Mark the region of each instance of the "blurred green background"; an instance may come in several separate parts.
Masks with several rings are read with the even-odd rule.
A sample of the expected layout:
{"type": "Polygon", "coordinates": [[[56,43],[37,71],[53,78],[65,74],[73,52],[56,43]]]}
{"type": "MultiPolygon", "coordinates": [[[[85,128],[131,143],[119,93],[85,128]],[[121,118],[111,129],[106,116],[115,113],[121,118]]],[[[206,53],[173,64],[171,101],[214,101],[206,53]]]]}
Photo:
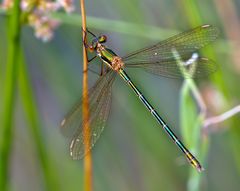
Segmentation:
{"type": "MultiPolygon", "coordinates": [[[[191,176],[197,176],[200,184],[196,190],[209,191],[237,191],[240,187],[240,141],[239,114],[219,125],[212,132],[207,135],[208,146],[205,156],[199,158],[203,163],[205,170],[200,176],[191,173],[193,169],[187,162],[182,154],[165,134],[134,94],[119,77],[113,85],[112,109],[107,125],[99,140],[93,150],[93,171],[94,191],[157,191],[161,190],[172,191],[194,190],[191,186],[194,182],[191,176]]],[[[106,0],[86,1],[86,7],[88,28],[96,34],[105,34],[109,37],[107,45],[121,56],[142,47],[152,44],[185,30],[204,24],[211,24],[218,27],[220,31],[220,38],[203,54],[213,59],[220,66],[218,71],[209,78],[198,82],[201,91],[206,85],[218,90],[224,105],[210,115],[220,114],[239,104],[240,92],[239,84],[240,64],[240,0],[203,0],[199,1],[189,0],[134,0],[130,1],[106,0]]],[[[69,155],[69,140],[60,133],[59,126],[64,116],[81,96],[82,80],[82,46],[79,2],[75,2],[76,8],[74,15],[69,15],[62,13],[53,15],[63,21],[62,25],[56,30],[52,41],[44,43],[34,37],[32,28],[24,26],[22,30],[21,40],[24,58],[37,106],[38,116],[40,122],[41,140],[46,148],[47,162],[50,166],[50,172],[55,182],[55,190],[83,190],[83,161],[72,161],[69,155]]],[[[14,136],[10,164],[10,181],[12,190],[49,190],[45,183],[45,177],[36,146],[36,141],[31,132],[31,126],[23,108],[21,85],[17,84],[16,101],[14,107],[14,136]]],[[[128,70],[129,75],[144,94],[151,102],[179,137],[182,137],[180,126],[180,102],[182,81],[158,77],[139,70],[128,70]]],[[[0,111],[2,115],[2,93],[3,89],[6,63],[6,54],[8,46],[6,39],[7,17],[3,13],[0,17],[0,111]]],[[[90,72],[89,77],[90,86],[95,82],[97,76],[90,72]]],[[[207,109],[212,110],[211,105],[207,105],[207,109]]],[[[191,142],[186,145],[191,148],[191,142]]]]}

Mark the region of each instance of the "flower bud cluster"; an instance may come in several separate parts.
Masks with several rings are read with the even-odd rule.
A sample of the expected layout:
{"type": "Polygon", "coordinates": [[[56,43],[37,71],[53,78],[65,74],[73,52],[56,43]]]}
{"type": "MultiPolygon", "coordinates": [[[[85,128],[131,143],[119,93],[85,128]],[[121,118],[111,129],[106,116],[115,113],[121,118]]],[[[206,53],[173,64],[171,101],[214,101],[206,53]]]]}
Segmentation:
{"type": "MultiPolygon", "coordinates": [[[[50,18],[50,14],[58,11],[63,9],[65,12],[70,13],[74,11],[74,9],[73,0],[57,0],[53,1],[49,0],[21,0],[21,5],[22,15],[26,15],[25,22],[26,22],[33,28],[35,32],[35,36],[45,42],[51,40],[53,36],[53,31],[59,26],[60,22],[56,19],[50,18]]],[[[5,10],[8,11],[13,7],[13,0],[3,0],[2,4],[1,2],[0,8],[5,10]]]]}

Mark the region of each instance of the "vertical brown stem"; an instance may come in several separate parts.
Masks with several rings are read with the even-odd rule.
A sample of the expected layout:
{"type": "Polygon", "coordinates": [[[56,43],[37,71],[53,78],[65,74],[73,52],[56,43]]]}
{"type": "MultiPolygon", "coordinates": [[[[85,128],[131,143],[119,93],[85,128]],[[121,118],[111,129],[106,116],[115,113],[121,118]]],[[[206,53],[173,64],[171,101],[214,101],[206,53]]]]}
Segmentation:
{"type": "MultiPolygon", "coordinates": [[[[84,140],[85,150],[90,147],[90,135],[89,116],[89,108],[88,89],[88,75],[87,71],[88,65],[87,52],[86,48],[83,43],[83,46],[83,94],[83,121],[85,121],[86,122],[83,127],[84,135],[84,140]]],[[[92,191],[92,163],[91,152],[88,152],[84,159],[84,191],[92,191]]],[[[80,0],[81,11],[82,17],[82,23],[83,35],[83,39],[86,40],[85,37],[84,31],[86,31],[86,20],[85,7],[84,0],[80,0]]]]}

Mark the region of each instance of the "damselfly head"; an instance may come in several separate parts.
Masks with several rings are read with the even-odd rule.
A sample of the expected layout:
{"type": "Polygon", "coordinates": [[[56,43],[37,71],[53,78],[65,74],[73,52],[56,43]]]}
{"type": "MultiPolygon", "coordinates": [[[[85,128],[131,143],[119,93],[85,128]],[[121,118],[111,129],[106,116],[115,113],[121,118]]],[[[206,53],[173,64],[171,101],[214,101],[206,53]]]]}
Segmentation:
{"type": "Polygon", "coordinates": [[[98,37],[97,37],[92,40],[91,46],[93,50],[97,49],[97,47],[101,44],[106,42],[107,40],[107,36],[106,35],[102,35],[98,37]]]}
{"type": "Polygon", "coordinates": [[[107,40],[107,36],[106,35],[102,35],[98,37],[98,42],[101,43],[105,43],[107,40]]]}

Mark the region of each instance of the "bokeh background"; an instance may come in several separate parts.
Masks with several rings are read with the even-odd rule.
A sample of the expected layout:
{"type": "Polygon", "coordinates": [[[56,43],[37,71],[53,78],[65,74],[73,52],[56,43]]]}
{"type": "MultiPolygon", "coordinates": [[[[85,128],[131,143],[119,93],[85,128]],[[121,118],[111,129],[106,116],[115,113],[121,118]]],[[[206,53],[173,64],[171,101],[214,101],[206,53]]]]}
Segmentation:
{"type": "MultiPolygon", "coordinates": [[[[93,171],[94,191],[157,191],[161,190],[172,191],[196,190],[209,191],[237,191],[240,187],[240,123],[239,114],[209,129],[205,138],[200,133],[197,137],[205,140],[207,147],[203,156],[199,154],[205,170],[201,175],[195,174],[181,153],[166,135],[130,89],[118,77],[113,86],[113,96],[110,117],[102,135],[93,150],[93,171]]],[[[240,76],[240,0],[203,0],[199,1],[189,0],[129,0],[100,0],[98,1],[86,1],[87,23],[90,30],[97,34],[105,34],[109,37],[107,45],[122,56],[141,47],[152,44],[185,30],[204,24],[211,24],[218,27],[220,32],[220,38],[203,54],[214,60],[219,66],[218,71],[210,77],[196,82],[200,92],[205,99],[209,116],[218,115],[240,104],[240,91],[239,84],[240,76]]],[[[46,148],[46,163],[50,165],[49,175],[54,181],[54,190],[83,190],[83,161],[73,161],[69,155],[69,139],[63,136],[58,128],[64,116],[81,96],[82,84],[82,55],[81,20],[78,1],[74,1],[76,10],[73,14],[59,13],[52,15],[62,21],[59,29],[55,30],[54,37],[50,42],[45,43],[35,38],[32,28],[23,26],[21,37],[24,59],[37,108],[37,115],[40,133],[40,140],[46,148]]],[[[14,135],[10,166],[10,181],[12,190],[49,190],[45,180],[45,174],[36,144],[38,140],[33,136],[30,118],[23,106],[23,101],[28,99],[21,94],[21,86],[17,79],[16,101],[14,107],[14,135]]],[[[128,70],[130,76],[179,137],[183,136],[181,129],[181,116],[192,121],[192,110],[182,116],[181,109],[181,90],[183,81],[154,76],[139,70],[128,70]]],[[[8,46],[6,39],[7,16],[1,12],[0,21],[0,108],[1,115],[3,102],[2,96],[6,64],[6,54],[8,46]]],[[[89,86],[93,85],[98,76],[90,71],[89,76],[89,86]]],[[[191,150],[191,142],[185,140],[188,146],[191,150]]],[[[198,156],[198,150],[193,150],[198,156]]],[[[93,64],[100,64],[95,60],[93,64]]],[[[198,141],[200,145],[204,141],[198,141]]]]}

